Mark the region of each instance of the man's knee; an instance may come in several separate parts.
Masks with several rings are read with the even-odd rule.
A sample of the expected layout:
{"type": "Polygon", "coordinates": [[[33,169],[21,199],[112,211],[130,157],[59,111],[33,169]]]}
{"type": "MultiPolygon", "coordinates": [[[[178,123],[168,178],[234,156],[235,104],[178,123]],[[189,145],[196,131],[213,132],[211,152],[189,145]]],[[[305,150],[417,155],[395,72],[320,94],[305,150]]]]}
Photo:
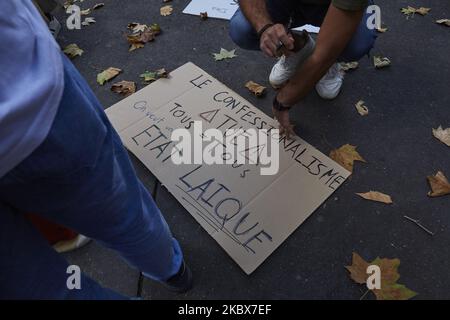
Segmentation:
{"type": "Polygon", "coordinates": [[[351,41],[347,47],[342,54],[340,60],[347,61],[357,61],[366,55],[368,55],[374,46],[377,36],[375,30],[368,30],[362,34],[359,35],[353,39],[351,41]]]}
{"type": "Polygon", "coordinates": [[[229,35],[233,42],[241,48],[249,50],[259,50],[259,44],[258,39],[256,33],[251,25],[239,9],[231,19],[229,26],[229,35]]]}

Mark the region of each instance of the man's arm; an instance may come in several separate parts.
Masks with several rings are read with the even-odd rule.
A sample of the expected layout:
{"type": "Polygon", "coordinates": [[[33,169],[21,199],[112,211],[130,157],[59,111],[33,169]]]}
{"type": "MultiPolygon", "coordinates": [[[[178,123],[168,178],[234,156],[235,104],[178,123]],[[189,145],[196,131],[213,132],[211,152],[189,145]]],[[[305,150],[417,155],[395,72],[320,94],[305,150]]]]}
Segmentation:
{"type": "MultiPolygon", "coordinates": [[[[264,31],[261,36],[260,43],[261,50],[269,57],[275,57],[277,54],[277,49],[281,43],[289,50],[293,50],[294,46],[294,40],[291,35],[287,34],[285,27],[281,24],[275,24],[264,31]]],[[[257,32],[258,32],[265,26],[273,23],[273,22],[266,8],[265,0],[240,0],[239,4],[241,11],[257,32]]]]}
{"type": "Polygon", "coordinates": [[[336,60],[345,48],[355,32],[362,19],[363,10],[357,11],[349,11],[340,9],[330,4],[329,9],[322,25],[313,54],[311,55],[278,94],[278,101],[284,105],[291,106],[303,99],[336,60]]]}

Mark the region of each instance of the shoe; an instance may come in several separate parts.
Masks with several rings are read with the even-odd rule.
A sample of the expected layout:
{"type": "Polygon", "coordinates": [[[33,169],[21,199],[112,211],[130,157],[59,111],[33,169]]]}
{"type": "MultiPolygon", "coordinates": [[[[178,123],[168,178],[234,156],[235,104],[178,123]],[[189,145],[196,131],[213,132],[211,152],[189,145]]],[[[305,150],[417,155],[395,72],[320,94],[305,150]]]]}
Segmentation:
{"type": "Polygon", "coordinates": [[[342,69],[341,65],[339,63],[335,63],[322,78],[316,85],[316,90],[320,97],[328,100],[336,98],[340,92],[342,87],[345,73],[342,69]]]}
{"type": "Polygon", "coordinates": [[[184,293],[188,291],[192,288],[193,282],[192,277],[192,273],[190,269],[183,260],[182,264],[178,272],[168,280],[162,283],[163,286],[170,291],[177,293],[184,293]]]}
{"type": "Polygon", "coordinates": [[[315,47],[315,42],[313,38],[309,35],[307,35],[308,39],[305,45],[302,49],[295,53],[287,57],[283,55],[279,58],[278,62],[274,65],[269,76],[269,81],[272,86],[276,89],[282,87],[284,83],[288,81],[293,74],[303,63],[312,53],[315,47]]]}

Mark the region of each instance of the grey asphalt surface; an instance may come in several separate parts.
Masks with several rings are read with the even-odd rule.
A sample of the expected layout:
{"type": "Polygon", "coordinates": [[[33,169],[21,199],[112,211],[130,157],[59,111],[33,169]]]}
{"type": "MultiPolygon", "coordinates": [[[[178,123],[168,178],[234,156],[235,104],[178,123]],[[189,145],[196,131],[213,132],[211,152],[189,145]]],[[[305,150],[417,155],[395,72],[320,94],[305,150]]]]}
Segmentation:
{"type": "MultiPolygon", "coordinates": [[[[186,259],[195,276],[195,288],[187,294],[179,295],[170,294],[154,282],[139,277],[139,272],[126,266],[115,253],[102,248],[95,243],[65,256],[104,285],[129,295],[138,295],[151,299],[359,299],[366,289],[350,280],[344,266],[350,264],[353,250],[369,261],[377,257],[400,258],[400,282],[418,293],[417,299],[450,299],[450,197],[428,199],[426,176],[441,170],[450,177],[450,149],[432,136],[431,129],[439,126],[450,127],[450,40],[450,28],[434,24],[435,19],[450,18],[450,3],[443,0],[383,1],[375,1],[382,8],[382,21],[390,30],[380,36],[372,53],[390,57],[393,66],[375,71],[369,58],[363,58],[358,69],[348,74],[341,95],[333,101],[322,101],[314,91],[292,111],[292,118],[297,124],[296,133],[327,155],[332,149],[348,143],[358,146],[358,151],[369,163],[356,165],[353,176],[278,248],[250,277],[246,275],[138,160],[133,158],[138,174],[152,193],[184,250],[186,259]],[[364,191],[377,190],[392,195],[394,202],[391,206],[365,201],[354,194],[364,191]],[[432,7],[431,13],[424,17],[417,15],[408,20],[399,10],[407,5],[432,7]],[[353,105],[362,98],[371,111],[367,117],[358,116],[353,105]],[[431,236],[403,217],[405,215],[418,219],[436,235],[431,236]]],[[[149,0],[103,0],[105,6],[91,14],[98,22],[81,30],[63,29],[58,39],[61,45],[76,43],[86,52],[73,61],[106,109],[123,97],[110,91],[110,85],[101,86],[96,83],[96,74],[110,66],[121,68],[124,72],[112,81],[129,80],[137,82],[140,89],[144,86],[139,76],[143,71],[164,68],[171,71],[190,60],[269,114],[274,91],[270,89],[265,98],[252,97],[244,85],[249,79],[268,86],[267,77],[273,62],[260,53],[237,49],[238,58],[221,62],[214,61],[211,54],[223,48],[230,49],[236,48],[228,36],[228,21],[212,19],[201,21],[198,17],[181,14],[189,0],[173,0],[173,15],[164,18],[158,13],[163,1],[149,0]],[[159,23],[163,31],[155,41],[130,54],[124,35],[127,23],[159,23]]],[[[85,0],[81,8],[89,7],[98,1],[85,0]]]]}

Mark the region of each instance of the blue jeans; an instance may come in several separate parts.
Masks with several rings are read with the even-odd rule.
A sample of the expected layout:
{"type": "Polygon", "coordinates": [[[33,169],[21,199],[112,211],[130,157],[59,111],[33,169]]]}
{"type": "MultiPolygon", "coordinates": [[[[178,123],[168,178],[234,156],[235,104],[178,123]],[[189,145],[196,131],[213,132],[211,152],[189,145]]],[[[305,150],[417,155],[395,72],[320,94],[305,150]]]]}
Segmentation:
{"type": "Polygon", "coordinates": [[[183,258],[178,242],[173,238],[163,217],[148,191],[138,179],[127,154],[118,135],[109,122],[99,102],[82,77],[68,59],[64,57],[65,86],[63,96],[54,123],[45,141],[26,159],[0,179],[0,298],[99,299],[121,299],[121,295],[103,287],[84,275],[81,281],[81,290],[66,288],[68,263],[51,248],[41,235],[28,223],[20,212],[32,212],[87,236],[116,251],[131,265],[139,269],[147,276],[158,281],[166,281],[180,269],[183,258]]]}
{"type": "MultiPolygon", "coordinates": [[[[274,22],[287,25],[292,17],[292,28],[308,24],[320,27],[328,10],[328,6],[298,4],[296,0],[266,0],[267,9],[274,22]]],[[[340,61],[358,61],[364,56],[368,54],[373,47],[377,36],[375,29],[369,29],[366,23],[369,17],[366,11],[356,32],[338,59],[340,61]]],[[[231,38],[239,47],[249,50],[260,50],[259,41],[257,34],[253,27],[244,16],[239,8],[231,19],[229,27],[229,34],[231,38]]],[[[373,3],[373,1],[368,2],[373,3]]]]}

